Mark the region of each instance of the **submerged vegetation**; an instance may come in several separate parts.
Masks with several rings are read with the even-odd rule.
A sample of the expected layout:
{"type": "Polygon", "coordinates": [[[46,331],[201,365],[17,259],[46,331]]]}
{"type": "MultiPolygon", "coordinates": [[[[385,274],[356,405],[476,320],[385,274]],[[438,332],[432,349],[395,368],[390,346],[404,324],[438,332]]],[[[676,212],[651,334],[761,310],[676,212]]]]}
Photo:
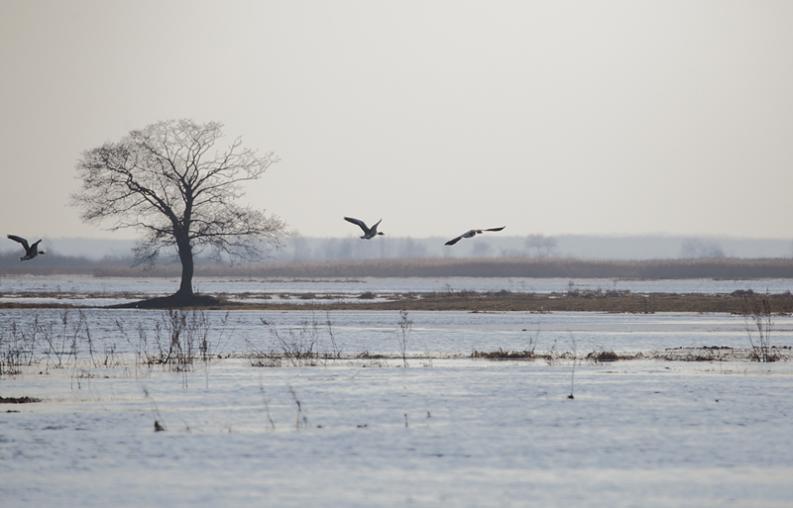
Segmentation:
{"type": "Polygon", "coordinates": [[[209,365],[220,359],[234,358],[243,359],[253,367],[300,368],[353,364],[375,367],[408,367],[415,361],[424,367],[433,368],[433,359],[442,360],[468,359],[472,360],[543,363],[549,366],[585,364],[596,365],[632,360],[693,361],[715,362],[734,361],[769,362],[792,360],[791,345],[771,344],[771,335],[775,319],[768,311],[768,299],[764,295],[759,308],[765,312],[746,316],[749,343],[747,347],[719,346],[673,347],[655,351],[622,352],[600,347],[579,353],[574,334],[568,333],[570,339],[551,334],[545,340],[540,330],[520,335],[519,348],[474,349],[470,354],[431,352],[422,337],[413,337],[414,318],[405,310],[398,313],[390,331],[382,330],[388,338],[374,346],[384,348],[371,352],[361,345],[345,350],[344,329],[338,330],[329,311],[288,325],[259,317],[260,327],[249,328],[250,337],[229,349],[226,340],[232,340],[234,332],[230,319],[231,313],[215,313],[213,317],[206,311],[163,310],[131,324],[118,317],[110,322],[93,316],[87,311],[63,310],[42,320],[36,315],[22,324],[12,320],[0,330],[0,377],[14,377],[26,372],[68,371],[75,380],[91,378],[118,369],[133,370],[136,376],[156,368],[183,373],[194,371],[197,364],[203,365],[208,374],[209,365]]]}

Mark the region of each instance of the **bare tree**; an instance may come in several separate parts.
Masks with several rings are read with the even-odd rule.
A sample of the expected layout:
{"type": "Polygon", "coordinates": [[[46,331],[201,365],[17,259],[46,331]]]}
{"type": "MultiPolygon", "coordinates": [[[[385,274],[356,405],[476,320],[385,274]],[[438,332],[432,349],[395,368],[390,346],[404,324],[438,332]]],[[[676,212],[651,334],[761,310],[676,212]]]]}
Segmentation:
{"type": "Polygon", "coordinates": [[[686,238],[681,242],[680,257],[685,259],[702,258],[722,258],[726,256],[721,245],[715,240],[696,238],[686,238]]]}
{"type": "Polygon", "coordinates": [[[471,251],[471,255],[475,257],[482,257],[489,256],[492,251],[492,246],[485,241],[477,239],[473,241],[471,251]]]}
{"type": "Polygon", "coordinates": [[[259,179],[276,159],[273,153],[259,155],[251,149],[243,148],[239,138],[224,146],[218,146],[223,135],[221,124],[216,122],[201,124],[188,120],[173,120],[156,123],[130,133],[118,142],[108,143],[84,152],[77,165],[82,183],[82,189],[73,196],[73,204],[81,209],[83,220],[91,222],[112,221],[111,230],[131,228],[143,231],[145,235],[134,250],[138,261],[153,262],[162,249],[175,246],[182,266],[181,284],[173,299],[187,302],[193,298],[194,255],[207,248],[232,257],[251,258],[261,254],[263,242],[276,243],[284,229],[284,223],[278,218],[234,202],[243,195],[241,184],[259,179]]]}
{"type": "Polygon", "coordinates": [[[548,237],[543,234],[532,234],[527,236],[524,243],[529,250],[534,250],[534,256],[542,258],[552,256],[556,252],[557,246],[557,240],[552,237],[548,237]]]}

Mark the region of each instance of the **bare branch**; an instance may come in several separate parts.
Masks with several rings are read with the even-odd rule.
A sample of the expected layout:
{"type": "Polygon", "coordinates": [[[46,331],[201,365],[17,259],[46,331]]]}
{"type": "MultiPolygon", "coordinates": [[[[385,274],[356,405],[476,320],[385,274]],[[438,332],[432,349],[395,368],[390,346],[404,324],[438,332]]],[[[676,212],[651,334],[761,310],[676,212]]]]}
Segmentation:
{"type": "Polygon", "coordinates": [[[219,253],[235,256],[252,257],[260,254],[264,244],[277,244],[286,226],[281,220],[257,210],[239,206],[235,202],[243,193],[242,185],[260,178],[269,167],[278,160],[272,152],[257,156],[255,151],[243,147],[239,137],[220,150],[214,150],[222,137],[222,125],[216,122],[198,124],[189,120],[173,120],[156,123],[132,132],[118,142],[106,144],[84,152],[77,165],[82,185],[81,190],[72,196],[72,203],[81,209],[84,221],[107,222],[111,229],[132,228],[143,232],[144,236],[135,250],[137,259],[152,262],[162,248],[176,246],[183,262],[192,263],[193,249],[210,248],[219,253]]]}

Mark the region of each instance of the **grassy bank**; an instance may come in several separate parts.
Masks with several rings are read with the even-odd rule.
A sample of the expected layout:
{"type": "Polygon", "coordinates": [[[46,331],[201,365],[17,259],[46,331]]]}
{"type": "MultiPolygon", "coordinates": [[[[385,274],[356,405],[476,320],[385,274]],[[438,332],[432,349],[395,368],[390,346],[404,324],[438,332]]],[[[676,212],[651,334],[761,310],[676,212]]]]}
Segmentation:
{"type": "Polygon", "coordinates": [[[772,295],[719,294],[715,295],[658,293],[640,294],[620,292],[601,292],[569,294],[530,294],[501,291],[494,293],[469,292],[418,294],[402,294],[386,301],[370,301],[335,303],[275,303],[239,304],[229,303],[226,308],[300,310],[408,310],[443,311],[448,310],[482,312],[513,311],[545,312],[564,311],[617,312],[638,313],[669,312],[715,312],[751,315],[767,311],[782,314],[793,313],[793,295],[788,293],[772,295]]]}

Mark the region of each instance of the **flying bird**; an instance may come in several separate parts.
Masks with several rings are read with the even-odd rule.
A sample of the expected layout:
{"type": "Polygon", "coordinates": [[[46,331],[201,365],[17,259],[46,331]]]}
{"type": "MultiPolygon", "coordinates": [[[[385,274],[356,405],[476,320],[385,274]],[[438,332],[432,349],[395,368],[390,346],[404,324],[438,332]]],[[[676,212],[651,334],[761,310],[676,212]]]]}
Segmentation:
{"type": "Polygon", "coordinates": [[[459,241],[464,238],[471,238],[486,231],[493,232],[504,230],[505,226],[501,227],[484,229],[472,229],[446,242],[445,245],[450,246],[455,244],[459,241]]]}
{"type": "Polygon", "coordinates": [[[382,218],[376,223],[369,228],[362,220],[354,218],[348,217],[344,217],[344,221],[345,220],[358,226],[364,231],[364,235],[359,238],[364,239],[371,239],[378,235],[384,235],[384,233],[377,231],[378,225],[382,222],[382,218]]]}
{"type": "Polygon", "coordinates": [[[25,250],[25,255],[19,259],[22,261],[29,260],[34,258],[40,254],[45,254],[45,251],[38,251],[38,245],[42,240],[40,239],[31,245],[29,245],[28,241],[24,238],[14,235],[9,234],[7,237],[12,240],[20,243],[25,250]]]}

